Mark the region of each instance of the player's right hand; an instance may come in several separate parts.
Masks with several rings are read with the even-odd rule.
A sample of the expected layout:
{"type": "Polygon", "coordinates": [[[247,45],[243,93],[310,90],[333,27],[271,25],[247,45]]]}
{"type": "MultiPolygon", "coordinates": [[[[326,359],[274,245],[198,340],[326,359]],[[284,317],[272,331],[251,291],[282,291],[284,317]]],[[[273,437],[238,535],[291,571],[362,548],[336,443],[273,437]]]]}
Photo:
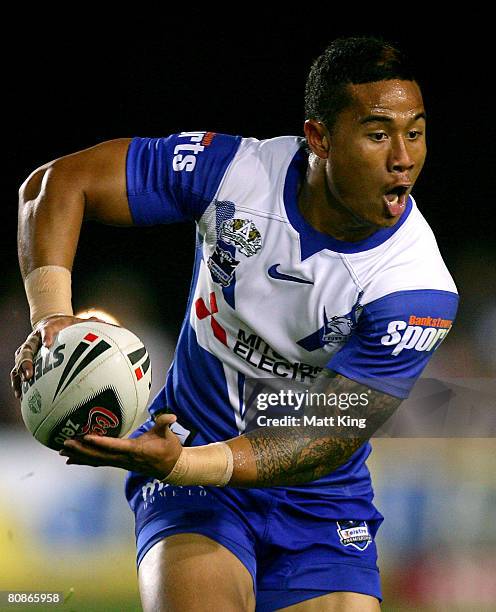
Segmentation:
{"type": "Polygon", "coordinates": [[[10,374],[11,378],[11,385],[14,393],[17,398],[21,398],[21,383],[30,380],[33,375],[33,359],[42,344],[49,348],[52,345],[57,333],[68,326],[87,321],[92,321],[105,322],[100,319],[92,317],[88,319],[84,319],[72,316],[55,315],[41,320],[36,326],[33,332],[28,336],[26,340],[15,352],[15,364],[10,374]]]}

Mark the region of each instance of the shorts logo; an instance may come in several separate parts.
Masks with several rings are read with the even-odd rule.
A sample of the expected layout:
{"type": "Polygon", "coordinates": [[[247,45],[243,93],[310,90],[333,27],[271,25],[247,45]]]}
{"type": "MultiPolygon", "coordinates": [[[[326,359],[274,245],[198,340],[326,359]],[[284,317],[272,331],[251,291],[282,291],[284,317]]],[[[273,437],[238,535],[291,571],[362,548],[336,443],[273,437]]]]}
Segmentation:
{"type": "Polygon", "coordinates": [[[399,320],[389,322],[387,329],[387,334],[381,338],[381,344],[388,346],[395,346],[391,354],[396,357],[405,349],[409,350],[413,349],[420,352],[433,350],[437,349],[450,330],[453,321],[439,318],[425,317],[418,317],[412,314],[407,321],[399,320]]]}
{"type": "Polygon", "coordinates": [[[143,502],[143,509],[146,510],[147,508],[161,499],[174,498],[182,498],[185,500],[192,497],[207,497],[208,493],[202,485],[192,487],[180,486],[182,485],[174,486],[163,482],[155,478],[155,479],[147,481],[144,486],[141,487],[141,495],[143,502]]]}
{"type": "Polygon", "coordinates": [[[234,218],[223,221],[220,227],[219,234],[219,239],[238,248],[240,252],[249,257],[257,253],[262,248],[262,239],[260,233],[252,221],[245,219],[234,218]]]}
{"type": "Polygon", "coordinates": [[[336,522],[337,526],[337,530],[342,546],[352,546],[358,550],[362,551],[365,550],[372,541],[372,537],[370,534],[366,521],[360,521],[342,520],[336,522]]]}
{"type": "Polygon", "coordinates": [[[209,258],[207,264],[213,281],[218,283],[224,287],[229,286],[233,280],[235,268],[240,262],[233,257],[229,252],[221,248],[217,245],[213,254],[209,258]]]}

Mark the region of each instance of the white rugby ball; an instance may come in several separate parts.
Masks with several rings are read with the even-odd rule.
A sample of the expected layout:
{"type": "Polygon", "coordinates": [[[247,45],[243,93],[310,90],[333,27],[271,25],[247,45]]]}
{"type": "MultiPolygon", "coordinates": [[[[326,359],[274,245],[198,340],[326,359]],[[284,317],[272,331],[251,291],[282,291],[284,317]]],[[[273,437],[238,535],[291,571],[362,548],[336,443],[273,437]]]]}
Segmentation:
{"type": "Polygon", "coordinates": [[[42,346],[34,358],[34,375],[30,381],[23,383],[21,405],[22,416],[27,428],[39,442],[55,450],[61,450],[66,439],[89,434],[123,437],[130,433],[141,417],[148,401],[151,385],[151,364],[146,348],[138,337],[127,329],[104,323],[88,321],[70,326],[61,330],[50,348],[42,346]]]}

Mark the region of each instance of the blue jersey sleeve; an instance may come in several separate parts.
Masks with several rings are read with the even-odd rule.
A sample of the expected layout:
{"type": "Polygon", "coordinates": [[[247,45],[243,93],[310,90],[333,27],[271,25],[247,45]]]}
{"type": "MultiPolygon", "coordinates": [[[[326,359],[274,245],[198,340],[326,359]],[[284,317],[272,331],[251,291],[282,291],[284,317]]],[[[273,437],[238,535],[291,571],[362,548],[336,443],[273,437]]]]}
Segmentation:
{"type": "Polygon", "coordinates": [[[400,398],[406,398],[434,352],[449,332],[456,314],[458,303],[458,294],[439,290],[412,290],[393,293],[368,304],[364,307],[352,336],[342,349],[335,354],[326,367],[362,384],[400,398]]]}
{"type": "Polygon", "coordinates": [[[134,138],[129,145],[126,166],[127,192],[130,209],[133,220],[136,225],[163,224],[182,221],[199,219],[212,200],[224,175],[240,144],[242,138],[210,132],[185,132],[162,138],[134,138]]]}

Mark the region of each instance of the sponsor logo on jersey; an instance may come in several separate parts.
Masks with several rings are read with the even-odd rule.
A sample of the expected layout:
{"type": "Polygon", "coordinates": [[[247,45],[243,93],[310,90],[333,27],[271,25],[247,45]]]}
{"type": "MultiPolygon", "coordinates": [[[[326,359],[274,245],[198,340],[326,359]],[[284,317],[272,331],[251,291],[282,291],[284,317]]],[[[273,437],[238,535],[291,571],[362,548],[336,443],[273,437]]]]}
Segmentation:
{"type": "Polygon", "coordinates": [[[242,253],[248,257],[255,255],[262,248],[262,240],[261,235],[254,223],[250,220],[244,219],[234,218],[223,221],[220,227],[219,234],[219,239],[228,244],[234,245],[242,253]]]}
{"type": "Polygon", "coordinates": [[[213,315],[218,312],[217,302],[215,292],[211,292],[209,296],[209,308],[202,297],[198,298],[195,303],[195,309],[196,315],[200,321],[201,320],[208,318],[210,319],[210,324],[215,337],[226,346],[228,346],[227,339],[227,334],[224,328],[218,322],[213,315]]]}
{"type": "Polygon", "coordinates": [[[268,270],[268,275],[272,278],[280,280],[293,282],[303,284],[307,284],[314,285],[313,281],[311,281],[298,277],[282,273],[277,270],[280,264],[276,264],[271,266],[268,270]]]}
{"type": "Polygon", "coordinates": [[[182,132],[176,137],[185,139],[185,141],[177,144],[174,149],[174,156],[172,162],[172,167],[175,172],[180,172],[184,171],[189,172],[193,171],[196,165],[197,155],[204,151],[206,147],[210,146],[216,134],[213,132],[198,131],[200,132],[182,132]]]}
{"type": "Polygon", "coordinates": [[[361,521],[341,520],[336,522],[338,535],[339,535],[340,541],[343,546],[352,546],[361,551],[365,550],[372,541],[372,537],[370,534],[366,521],[361,521]]]}
{"type": "MultiPolygon", "coordinates": [[[[310,382],[322,371],[322,367],[300,362],[291,362],[278,353],[262,338],[256,334],[247,332],[243,329],[239,329],[234,345],[232,349],[235,355],[259,370],[270,373],[274,376],[300,382],[310,382]]],[[[209,296],[209,304],[207,305],[202,297],[198,298],[194,304],[196,316],[201,320],[209,320],[213,332],[216,339],[226,346],[229,346],[227,332],[217,320],[214,315],[219,312],[215,292],[211,292],[209,296]]]]}
{"type": "Polygon", "coordinates": [[[246,332],[239,328],[237,338],[233,350],[236,355],[251,365],[258,369],[278,377],[304,382],[313,380],[323,368],[300,362],[290,362],[277,352],[266,342],[261,337],[254,333],[246,332]]]}
{"type": "Polygon", "coordinates": [[[229,286],[233,280],[235,268],[240,262],[233,257],[229,252],[221,248],[217,245],[213,254],[209,258],[207,264],[213,281],[225,287],[229,286]]]}
{"type": "Polygon", "coordinates": [[[414,315],[410,315],[408,322],[409,325],[414,325],[429,326],[439,328],[450,328],[452,325],[453,322],[454,321],[440,318],[424,317],[419,317],[414,315]]]}
{"type": "Polygon", "coordinates": [[[209,147],[216,135],[216,133],[214,132],[206,132],[201,142],[202,146],[209,147]]]}
{"type": "Polygon", "coordinates": [[[453,321],[447,319],[428,317],[419,317],[414,315],[410,315],[407,321],[403,320],[396,320],[389,322],[386,335],[382,336],[381,343],[385,346],[395,346],[391,353],[394,357],[398,355],[404,350],[415,350],[420,352],[436,350],[448,333],[451,328],[453,321]]]}

